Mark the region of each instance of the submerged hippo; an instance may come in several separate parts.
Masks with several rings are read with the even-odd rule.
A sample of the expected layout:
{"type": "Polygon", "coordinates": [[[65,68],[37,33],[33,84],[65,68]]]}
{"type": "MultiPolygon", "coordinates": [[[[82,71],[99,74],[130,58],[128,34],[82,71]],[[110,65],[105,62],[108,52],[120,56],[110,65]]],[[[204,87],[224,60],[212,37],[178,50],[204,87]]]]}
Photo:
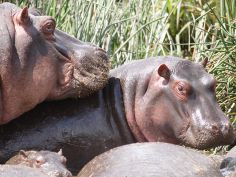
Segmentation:
{"type": "Polygon", "coordinates": [[[33,15],[29,13],[27,8],[21,9],[10,3],[0,4],[0,67],[1,86],[0,99],[0,125],[8,122],[34,107],[39,103],[45,100],[56,100],[71,97],[82,97],[102,88],[106,83],[108,78],[109,64],[108,58],[105,51],[93,45],[79,41],[63,32],[55,29],[56,24],[54,18],[47,16],[33,15]]]}
{"type": "Polygon", "coordinates": [[[66,158],[62,155],[62,150],[57,153],[48,151],[25,151],[21,150],[18,154],[7,161],[6,165],[1,165],[0,168],[0,177],[5,177],[3,176],[10,177],[34,177],[33,174],[38,177],[38,176],[55,177],[72,177],[72,174],[67,170],[65,166],[66,162],[66,158]]]}
{"type": "Polygon", "coordinates": [[[21,149],[45,149],[53,151],[58,151],[61,147],[68,160],[68,168],[75,173],[87,162],[97,155],[105,151],[115,147],[136,142],[159,141],[184,145],[200,149],[213,147],[218,145],[229,144],[234,140],[234,136],[230,122],[221,110],[215,99],[215,81],[213,77],[207,73],[202,65],[178,58],[172,57],[160,57],[151,59],[136,61],[125,65],[111,71],[108,83],[104,89],[99,91],[88,97],[76,100],[72,99],[44,103],[10,123],[0,127],[0,162],[3,162],[15,153],[21,149]]]}
{"type": "Polygon", "coordinates": [[[180,146],[166,143],[137,143],[123,146],[112,149],[96,157],[83,167],[77,177],[223,177],[220,172],[217,164],[210,158],[194,150],[185,148],[180,146]]]}

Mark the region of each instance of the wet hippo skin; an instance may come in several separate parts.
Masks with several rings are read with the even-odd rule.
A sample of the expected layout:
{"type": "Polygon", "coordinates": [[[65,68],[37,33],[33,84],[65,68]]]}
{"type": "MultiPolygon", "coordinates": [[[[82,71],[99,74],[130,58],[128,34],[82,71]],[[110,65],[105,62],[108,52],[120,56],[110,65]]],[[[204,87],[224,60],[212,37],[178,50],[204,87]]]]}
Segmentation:
{"type": "Polygon", "coordinates": [[[69,169],[76,173],[83,165],[97,155],[114,147],[135,142],[126,122],[123,105],[122,94],[119,79],[111,78],[106,86],[103,90],[84,99],[80,99],[76,100],[70,99],[54,102],[46,102],[38,106],[33,110],[25,114],[19,119],[13,121],[7,125],[0,126],[1,133],[0,146],[0,162],[2,163],[18,151],[22,149],[41,149],[57,151],[61,148],[63,149],[63,154],[67,159],[67,165],[69,169]]]}
{"type": "Polygon", "coordinates": [[[46,102],[40,105],[33,110],[23,115],[19,119],[8,124],[0,127],[0,162],[4,162],[8,158],[21,149],[27,150],[32,149],[58,151],[61,147],[64,154],[68,161],[68,166],[73,172],[77,172],[85,163],[98,154],[114,147],[135,142],[155,142],[157,141],[183,145],[201,149],[232,143],[234,139],[233,130],[229,120],[221,110],[215,98],[215,86],[216,82],[212,76],[206,72],[202,65],[186,60],[174,57],[159,57],[129,63],[111,71],[109,81],[105,88],[86,98],[53,102],[46,102]]]}

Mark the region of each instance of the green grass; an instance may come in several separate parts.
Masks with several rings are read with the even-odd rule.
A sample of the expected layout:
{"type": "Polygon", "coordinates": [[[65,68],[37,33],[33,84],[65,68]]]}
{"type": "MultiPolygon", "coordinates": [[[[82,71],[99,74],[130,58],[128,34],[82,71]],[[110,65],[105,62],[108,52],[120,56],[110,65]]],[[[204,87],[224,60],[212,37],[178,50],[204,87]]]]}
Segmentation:
{"type": "Polygon", "coordinates": [[[21,6],[39,7],[44,13],[55,17],[57,22],[57,27],[73,35],[81,40],[94,43],[107,50],[111,57],[113,68],[130,60],[162,55],[173,55],[187,58],[196,62],[200,62],[203,58],[208,57],[210,62],[207,68],[209,72],[215,76],[218,80],[217,89],[217,97],[222,109],[231,118],[232,122],[236,122],[236,0],[213,0],[209,1],[205,0],[139,0],[85,0],[81,1],[77,0],[69,0],[65,1],[59,0],[20,0],[16,1],[11,1],[21,6]]]}

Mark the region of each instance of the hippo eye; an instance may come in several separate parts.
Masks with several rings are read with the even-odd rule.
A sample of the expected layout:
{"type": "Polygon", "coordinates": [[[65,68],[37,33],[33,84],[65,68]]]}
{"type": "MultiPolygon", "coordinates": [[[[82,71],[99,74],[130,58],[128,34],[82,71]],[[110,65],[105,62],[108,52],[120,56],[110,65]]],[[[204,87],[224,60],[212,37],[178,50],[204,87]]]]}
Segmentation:
{"type": "Polygon", "coordinates": [[[184,89],[182,85],[178,85],[177,87],[178,91],[182,92],[184,89]]]}
{"type": "Polygon", "coordinates": [[[181,100],[186,100],[188,96],[190,93],[190,86],[189,84],[182,81],[181,82],[177,82],[174,87],[174,92],[178,99],[179,98],[181,100]]]}
{"type": "Polygon", "coordinates": [[[44,23],[44,24],[42,28],[43,33],[47,35],[52,35],[54,33],[55,27],[56,25],[54,20],[52,19],[48,20],[44,23]]]}
{"type": "Polygon", "coordinates": [[[37,157],[35,161],[37,165],[41,165],[41,164],[45,163],[45,159],[41,156],[40,156],[38,157],[37,157]]]}
{"type": "Polygon", "coordinates": [[[182,83],[178,83],[177,86],[177,90],[180,94],[185,95],[187,94],[187,91],[185,87],[182,83]]]}

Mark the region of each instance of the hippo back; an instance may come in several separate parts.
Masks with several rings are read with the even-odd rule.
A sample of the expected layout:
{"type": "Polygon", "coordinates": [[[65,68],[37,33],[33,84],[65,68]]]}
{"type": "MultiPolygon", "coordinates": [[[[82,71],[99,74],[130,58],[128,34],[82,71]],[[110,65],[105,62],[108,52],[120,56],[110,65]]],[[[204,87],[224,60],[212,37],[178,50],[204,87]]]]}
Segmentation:
{"type": "Polygon", "coordinates": [[[96,157],[85,166],[78,175],[77,177],[122,177],[165,177],[221,177],[221,175],[214,162],[214,161],[199,152],[179,146],[165,143],[136,143],[115,148],[96,157]]]}

